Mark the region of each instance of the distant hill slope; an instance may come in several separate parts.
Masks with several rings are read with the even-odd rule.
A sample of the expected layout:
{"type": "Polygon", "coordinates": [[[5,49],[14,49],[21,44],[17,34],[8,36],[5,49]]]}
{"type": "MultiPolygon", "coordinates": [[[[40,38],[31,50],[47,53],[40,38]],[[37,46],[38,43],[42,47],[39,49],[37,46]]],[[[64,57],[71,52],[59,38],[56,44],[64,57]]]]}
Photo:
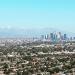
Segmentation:
{"type": "Polygon", "coordinates": [[[22,29],[14,28],[16,29],[10,28],[12,29],[0,29],[0,37],[34,37],[39,36],[43,34],[44,35],[46,34],[50,34],[52,32],[57,32],[66,33],[70,36],[74,36],[75,34],[73,33],[62,31],[57,29],[51,28],[44,28],[30,29],[22,29]]]}

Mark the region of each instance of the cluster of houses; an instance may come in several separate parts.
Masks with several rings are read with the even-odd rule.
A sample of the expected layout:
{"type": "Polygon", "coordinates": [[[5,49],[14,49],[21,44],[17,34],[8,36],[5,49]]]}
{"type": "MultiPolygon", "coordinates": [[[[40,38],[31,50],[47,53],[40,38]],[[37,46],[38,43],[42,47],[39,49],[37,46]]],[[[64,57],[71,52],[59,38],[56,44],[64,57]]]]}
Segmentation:
{"type": "Polygon", "coordinates": [[[67,46],[58,45],[60,46],[56,45],[46,45],[30,46],[19,45],[17,46],[7,46],[3,47],[3,46],[1,47],[0,45],[0,75],[75,75],[75,48],[74,44],[72,45],[65,45],[67,46]]]}

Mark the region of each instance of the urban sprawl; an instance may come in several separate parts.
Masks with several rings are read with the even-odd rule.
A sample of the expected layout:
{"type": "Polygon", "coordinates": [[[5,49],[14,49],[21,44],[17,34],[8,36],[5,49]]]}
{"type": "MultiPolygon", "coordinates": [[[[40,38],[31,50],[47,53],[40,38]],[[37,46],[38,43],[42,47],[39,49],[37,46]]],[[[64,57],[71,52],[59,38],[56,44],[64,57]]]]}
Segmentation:
{"type": "Polygon", "coordinates": [[[61,34],[61,32],[57,32],[59,33],[51,33],[47,35],[41,35],[40,38],[12,38],[0,38],[0,75],[75,75],[75,37],[68,37],[67,34],[61,34]]]}

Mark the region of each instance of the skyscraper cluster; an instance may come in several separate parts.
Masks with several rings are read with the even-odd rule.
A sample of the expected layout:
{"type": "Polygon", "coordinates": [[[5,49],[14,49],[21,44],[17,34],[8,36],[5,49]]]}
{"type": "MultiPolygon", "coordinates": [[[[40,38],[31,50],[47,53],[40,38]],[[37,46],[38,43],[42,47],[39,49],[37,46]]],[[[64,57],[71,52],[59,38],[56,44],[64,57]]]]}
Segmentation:
{"type": "Polygon", "coordinates": [[[60,32],[56,32],[48,34],[44,35],[41,35],[41,40],[47,40],[54,41],[67,40],[68,39],[67,34],[63,34],[60,32]]]}

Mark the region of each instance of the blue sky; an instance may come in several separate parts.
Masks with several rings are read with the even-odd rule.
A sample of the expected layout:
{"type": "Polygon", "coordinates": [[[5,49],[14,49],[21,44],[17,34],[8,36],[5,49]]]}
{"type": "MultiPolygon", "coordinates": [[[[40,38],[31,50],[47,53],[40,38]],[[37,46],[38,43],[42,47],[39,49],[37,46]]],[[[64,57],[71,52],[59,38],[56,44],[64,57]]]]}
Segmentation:
{"type": "Polygon", "coordinates": [[[29,29],[38,28],[36,29],[41,28],[53,28],[58,29],[69,32],[75,32],[75,0],[0,0],[0,28],[4,29],[8,28],[6,29],[17,28],[15,29],[20,28],[29,29]]]}

